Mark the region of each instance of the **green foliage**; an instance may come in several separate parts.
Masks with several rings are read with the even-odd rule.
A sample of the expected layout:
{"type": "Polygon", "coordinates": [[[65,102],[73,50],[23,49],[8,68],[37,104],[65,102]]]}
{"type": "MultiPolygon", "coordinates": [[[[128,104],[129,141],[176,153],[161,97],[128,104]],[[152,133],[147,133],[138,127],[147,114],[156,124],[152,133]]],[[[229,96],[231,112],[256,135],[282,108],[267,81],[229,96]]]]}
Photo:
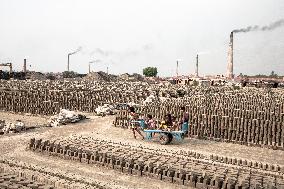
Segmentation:
{"type": "Polygon", "coordinates": [[[147,67],[143,69],[143,75],[147,77],[156,77],[158,72],[157,73],[157,68],[155,67],[147,67]]]}
{"type": "Polygon", "coordinates": [[[270,77],[275,78],[279,77],[278,76],[273,70],[270,75],[270,77]]]}

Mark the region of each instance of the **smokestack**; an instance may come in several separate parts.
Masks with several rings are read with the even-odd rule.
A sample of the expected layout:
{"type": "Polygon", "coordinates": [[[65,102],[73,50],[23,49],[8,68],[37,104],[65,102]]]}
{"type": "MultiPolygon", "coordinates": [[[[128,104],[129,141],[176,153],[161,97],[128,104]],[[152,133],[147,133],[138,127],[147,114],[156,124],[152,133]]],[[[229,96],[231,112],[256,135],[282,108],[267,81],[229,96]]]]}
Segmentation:
{"type": "Polygon", "coordinates": [[[196,62],[195,75],[196,77],[200,76],[198,74],[198,57],[199,59],[198,55],[198,53],[196,57],[196,62]]]}
{"type": "Polygon", "coordinates": [[[89,75],[91,71],[90,65],[90,61],[88,65],[89,71],[89,75]]]}
{"type": "Polygon", "coordinates": [[[228,58],[227,73],[227,78],[232,79],[233,79],[234,75],[233,74],[233,32],[231,32],[230,37],[229,47],[228,54],[228,58]]]}
{"type": "Polygon", "coordinates": [[[177,59],[176,71],[176,75],[178,78],[178,61],[177,59]]]}
{"type": "Polygon", "coordinates": [[[27,70],[26,65],[26,59],[24,59],[23,71],[25,74],[27,70]]]}
{"type": "Polygon", "coordinates": [[[67,70],[69,73],[69,65],[70,55],[76,54],[77,52],[81,51],[82,47],[79,47],[76,51],[69,53],[68,52],[68,57],[67,70]]]}
{"type": "Polygon", "coordinates": [[[70,54],[69,52],[68,57],[67,70],[69,73],[69,64],[70,54]]]}

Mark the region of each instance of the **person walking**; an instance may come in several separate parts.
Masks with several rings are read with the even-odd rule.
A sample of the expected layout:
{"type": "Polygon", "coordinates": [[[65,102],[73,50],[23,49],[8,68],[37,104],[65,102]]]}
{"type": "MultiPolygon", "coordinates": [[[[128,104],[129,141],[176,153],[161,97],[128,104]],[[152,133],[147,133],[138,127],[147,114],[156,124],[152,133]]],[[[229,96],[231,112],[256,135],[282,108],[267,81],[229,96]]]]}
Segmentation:
{"type": "Polygon", "coordinates": [[[129,107],[129,115],[131,127],[131,129],[133,133],[134,138],[136,139],[135,130],[142,138],[142,140],[144,140],[144,136],[143,135],[139,129],[140,124],[138,119],[139,119],[138,113],[137,115],[135,112],[135,111],[134,107],[129,107]]]}

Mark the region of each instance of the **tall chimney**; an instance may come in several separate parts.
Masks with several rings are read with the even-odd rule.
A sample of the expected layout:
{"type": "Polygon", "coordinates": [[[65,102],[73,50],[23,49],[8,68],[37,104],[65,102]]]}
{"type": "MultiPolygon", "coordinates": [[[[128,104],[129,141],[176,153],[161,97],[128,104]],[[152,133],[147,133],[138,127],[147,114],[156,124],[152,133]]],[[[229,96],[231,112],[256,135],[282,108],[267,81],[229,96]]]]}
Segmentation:
{"type": "Polygon", "coordinates": [[[177,59],[176,71],[176,75],[178,78],[178,61],[177,59]]]}
{"type": "Polygon", "coordinates": [[[67,70],[69,73],[69,64],[70,54],[69,52],[68,57],[67,70]]]}
{"type": "Polygon", "coordinates": [[[89,62],[88,67],[89,75],[91,71],[90,65],[91,63],[89,62]]]}
{"type": "Polygon", "coordinates": [[[198,74],[198,60],[199,62],[198,57],[199,59],[198,55],[198,53],[196,57],[196,62],[195,75],[196,77],[200,76],[198,74]]]}
{"type": "Polygon", "coordinates": [[[234,75],[233,74],[233,32],[231,32],[230,36],[230,40],[228,54],[228,58],[227,73],[227,78],[232,79],[233,79],[234,75]]]}
{"type": "Polygon", "coordinates": [[[24,59],[23,71],[25,74],[27,70],[26,65],[26,59],[24,59]]]}

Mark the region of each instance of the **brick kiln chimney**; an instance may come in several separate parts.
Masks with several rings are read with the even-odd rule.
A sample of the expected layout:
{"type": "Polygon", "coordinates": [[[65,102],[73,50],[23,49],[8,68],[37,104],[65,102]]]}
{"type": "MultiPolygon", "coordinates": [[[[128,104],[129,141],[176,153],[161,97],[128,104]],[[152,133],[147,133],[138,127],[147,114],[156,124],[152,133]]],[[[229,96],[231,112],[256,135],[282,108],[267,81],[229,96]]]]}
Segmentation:
{"type": "Polygon", "coordinates": [[[25,74],[27,70],[26,65],[26,59],[24,59],[23,71],[25,74]]]}
{"type": "Polygon", "coordinates": [[[196,57],[196,62],[195,75],[196,77],[200,76],[198,74],[198,57],[199,59],[198,55],[198,53],[196,57]]]}
{"type": "Polygon", "coordinates": [[[228,54],[228,58],[227,73],[227,78],[232,79],[233,79],[234,75],[233,74],[233,32],[231,32],[230,36],[230,40],[228,54]]]}

